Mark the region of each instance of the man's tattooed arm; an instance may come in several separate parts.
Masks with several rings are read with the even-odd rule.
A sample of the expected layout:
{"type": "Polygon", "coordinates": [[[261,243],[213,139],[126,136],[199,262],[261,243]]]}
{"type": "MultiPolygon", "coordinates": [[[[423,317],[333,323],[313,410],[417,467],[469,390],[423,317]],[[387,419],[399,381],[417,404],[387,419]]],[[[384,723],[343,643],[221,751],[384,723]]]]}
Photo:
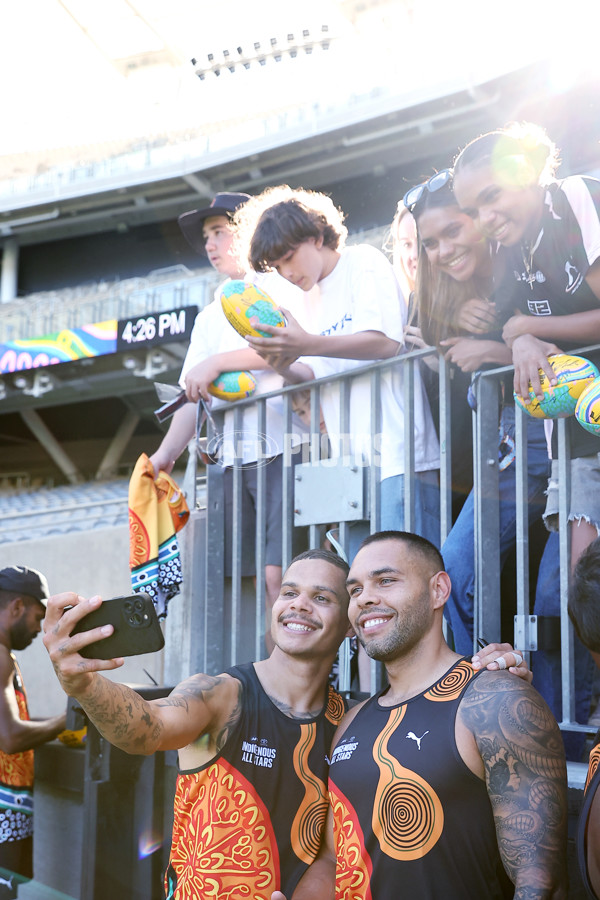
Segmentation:
{"type": "Polygon", "coordinates": [[[459,719],[473,735],[484,765],[486,783],[493,811],[499,849],[506,871],[515,885],[515,900],[562,900],[567,897],[566,854],[567,826],[567,790],[566,765],[562,740],[556,721],[542,698],[528,683],[505,674],[484,672],[470,684],[460,705],[459,719]]]}
{"type": "Polygon", "coordinates": [[[145,700],[131,688],[95,675],[87,691],[77,698],[92,722],[108,741],[128,753],[149,755],[157,750],[178,749],[198,739],[201,735],[209,733],[218,749],[222,747],[240,715],[241,687],[240,682],[226,676],[211,676],[200,674],[189,678],[176,687],[168,697],[150,701],[145,700]]]}
{"type": "Polygon", "coordinates": [[[49,598],[43,627],[44,635],[43,641],[63,690],[78,700],[92,722],[106,739],[126,752],[149,755],[157,750],[180,749],[204,735],[210,744],[221,746],[239,714],[241,683],[228,676],[195,675],[179,684],[168,698],[147,702],[129,687],[106,679],[98,673],[114,669],[123,664],[123,659],[102,660],[84,658],[79,651],[87,645],[108,635],[105,626],[73,634],[74,626],[101,603],[100,597],[85,598],[73,592],[66,592],[49,598]]]}

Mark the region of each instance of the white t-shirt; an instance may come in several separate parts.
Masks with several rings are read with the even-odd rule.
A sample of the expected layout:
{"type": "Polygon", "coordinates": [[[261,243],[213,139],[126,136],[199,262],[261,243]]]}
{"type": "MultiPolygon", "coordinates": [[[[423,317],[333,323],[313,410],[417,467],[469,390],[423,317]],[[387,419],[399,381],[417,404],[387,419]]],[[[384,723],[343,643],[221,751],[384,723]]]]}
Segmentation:
{"type": "MultiPolygon", "coordinates": [[[[406,322],[406,305],[391,264],[380,251],[368,244],[343,248],[340,258],[332,272],[318,283],[319,292],[305,300],[310,324],[308,330],[325,335],[352,334],[364,331],[378,331],[403,344],[403,329],[406,322]]],[[[363,376],[353,382],[350,394],[350,437],[340,436],[340,405],[339,382],[321,389],[321,405],[334,456],[351,454],[359,461],[374,461],[381,465],[381,480],[404,472],[404,421],[402,364],[397,364],[394,368],[383,373],[381,379],[381,430],[371,455],[371,419],[370,376],[363,376]]],[[[440,468],[439,443],[420,374],[415,366],[414,388],[415,471],[423,471],[440,468]]],[[[370,361],[305,356],[302,361],[313,369],[316,379],[367,365],[370,361]]]]}
{"type": "MultiPolygon", "coordinates": [[[[253,405],[243,410],[241,432],[235,433],[233,403],[212,397],[211,410],[229,409],[225,415],[219,453],[220,461],[224,466],[234,464],[236,448],[244,464],[255,462],[262,455],[269,457],[278,455],[283,452],[285,444],[284,427],[284,407],[283,398],[272,398],[266,402],[266,441],[263,447],[260,442],[257,407],[253,405]]],[[[215,300],[199,312],[194,323],[189,346],[180,375],[179,384],[185,388],[185,377],[191,368],[214,354],[236,350],[248,350],[248,345],[243,337],[239,335],[224,315],[220,300],[222,285],[215,290],[215,300]]],[[[248,273],[243,280],[255,283],[269,295],[277,304],[287,309],[302,322],[304,297],[303,292],[274,272],[264,274],[248,273]]],[[[283,388],[283,378],[271,370],[252,370],[257,383],[256,395],[268,393],[283,388]]],[[[301,440],[306,428],[298,417],[292,415],[292,432],[288,438],[289,446],[296,446],[301,440]]]]}

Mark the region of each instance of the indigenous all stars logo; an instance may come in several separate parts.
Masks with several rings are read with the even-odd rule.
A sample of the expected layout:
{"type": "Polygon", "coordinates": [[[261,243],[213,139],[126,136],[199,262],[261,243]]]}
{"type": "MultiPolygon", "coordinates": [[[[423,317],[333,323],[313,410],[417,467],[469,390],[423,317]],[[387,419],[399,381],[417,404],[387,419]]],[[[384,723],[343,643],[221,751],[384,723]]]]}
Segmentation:
{"type": "Polygon", "coordinates": [[[331,760],[331,765],[342,760],[349,760],[358,746],[355,736],[344,738],[335,748],[331,760]]]}

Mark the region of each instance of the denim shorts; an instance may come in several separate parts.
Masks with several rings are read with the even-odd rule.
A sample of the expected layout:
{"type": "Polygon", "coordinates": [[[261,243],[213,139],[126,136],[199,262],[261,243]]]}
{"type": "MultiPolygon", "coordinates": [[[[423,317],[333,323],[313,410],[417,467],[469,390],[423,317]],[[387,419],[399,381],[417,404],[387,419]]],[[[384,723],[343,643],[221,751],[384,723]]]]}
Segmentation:
{"type": "MultiPolygon", "coordinates": [[[[595,526],[600,536],[600,451],[599,453],[571,460],[571,488],[569,502],[568,521],[574,521],[584,520],[595,526]]],[[[550,479],[548,484],[546,508],[544,514],[544,520],[546,527],[549,531],[558,531],[559,496],[558,483],[558,461],[553,459],[550,479]]]]}

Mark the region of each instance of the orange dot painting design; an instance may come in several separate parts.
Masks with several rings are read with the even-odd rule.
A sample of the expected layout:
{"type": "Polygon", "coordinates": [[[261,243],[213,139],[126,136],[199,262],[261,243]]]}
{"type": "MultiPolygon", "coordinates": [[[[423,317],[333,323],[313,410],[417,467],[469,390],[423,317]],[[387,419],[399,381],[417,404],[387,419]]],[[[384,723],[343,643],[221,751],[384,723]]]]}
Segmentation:
{"type": "Polygon", "coordinates": [[[292,824],[291,835],[292,848],[299,859],[308,864],[314,860],[319,850],[327,813],[328,795],[326,785],[309,768],[308,759],[316,737],[316,723],[300,725],[301,736],[294,750],[293,759],[294,769],[305,788],[305,794],[292,824]]]}
{"type": "Polygon", "coordinates": [[[177,884],[172,895],[175,900],[241,900],[270,900],[272,892],[280,889],[279,854],[268,811],[248,781],[229,763],[222,759],[201,772],[178,777],[175,801],[175,816],[170,864],[177,875],[177,884]]]}
{"type": "Polygon", "coordinates": [[[371,859],[366,851],[364,837],[358,819],[344,795],[330,781],[330,800],[333,816],[336,866],[335,900],[373,900],[370,888],[370,882],[373,868],[371,859]]]}
{"type": "MultiPolygon", "coordinates": [[[[0,783],[14,787],[32,787],[34,775],[34,751],[31,749],[11,754],[0,753],[0,783]]],[[[15,692],[20,721],[29,721],[29,716],[26,694],[24,688],[17,688],[15,692]]],[[[16,662],[15,663],[18,675],[18,680],[22,685],[22,680],[16,662]]]]}
{"type": "Polygon", "coordinates": [[[344,703],[342,697],[329,685],[327,705],[325,711],[325,716],[328,720],[330,722],[335,725],[339,724],[345,713],[344,703]]]}
{"type": "Polygon", "coordinates": [[[129,514],[130,550],[130,569],[136,568],[149,560],[150,550],[150,538],[141,518],[129,507],[129,514]]]}
{"type": "Polygon", "coordinates": [[[589,785],[593,778],[597,770],[600,763],[600,744],[595,745],[590,752],[588,770],[584,791],[584,795],[587,792],[589,785]]]}
{"type": "Polygon", "coordinates": [[[383,852],[391,858],[399,860],[412,860],[422,858],[435,846],[442,832],[444,820],[442,805],[434,789],[418,774],[403,766],[388,750],[388,741],[400,724],[406,712],[406,706],[401,706],[391,711],[386,725],[375,742],[373,750],[373,759],[381,772],[374,799],[372,818],[372,828],[383,852]]]}
{"type": "Polygon", "coordinates": [[[462,660],[445,676],[422,696],[431,701],[438,702],[449,701],[458,698],[471,679],[476,675],[471,663],[462,660]]]}

